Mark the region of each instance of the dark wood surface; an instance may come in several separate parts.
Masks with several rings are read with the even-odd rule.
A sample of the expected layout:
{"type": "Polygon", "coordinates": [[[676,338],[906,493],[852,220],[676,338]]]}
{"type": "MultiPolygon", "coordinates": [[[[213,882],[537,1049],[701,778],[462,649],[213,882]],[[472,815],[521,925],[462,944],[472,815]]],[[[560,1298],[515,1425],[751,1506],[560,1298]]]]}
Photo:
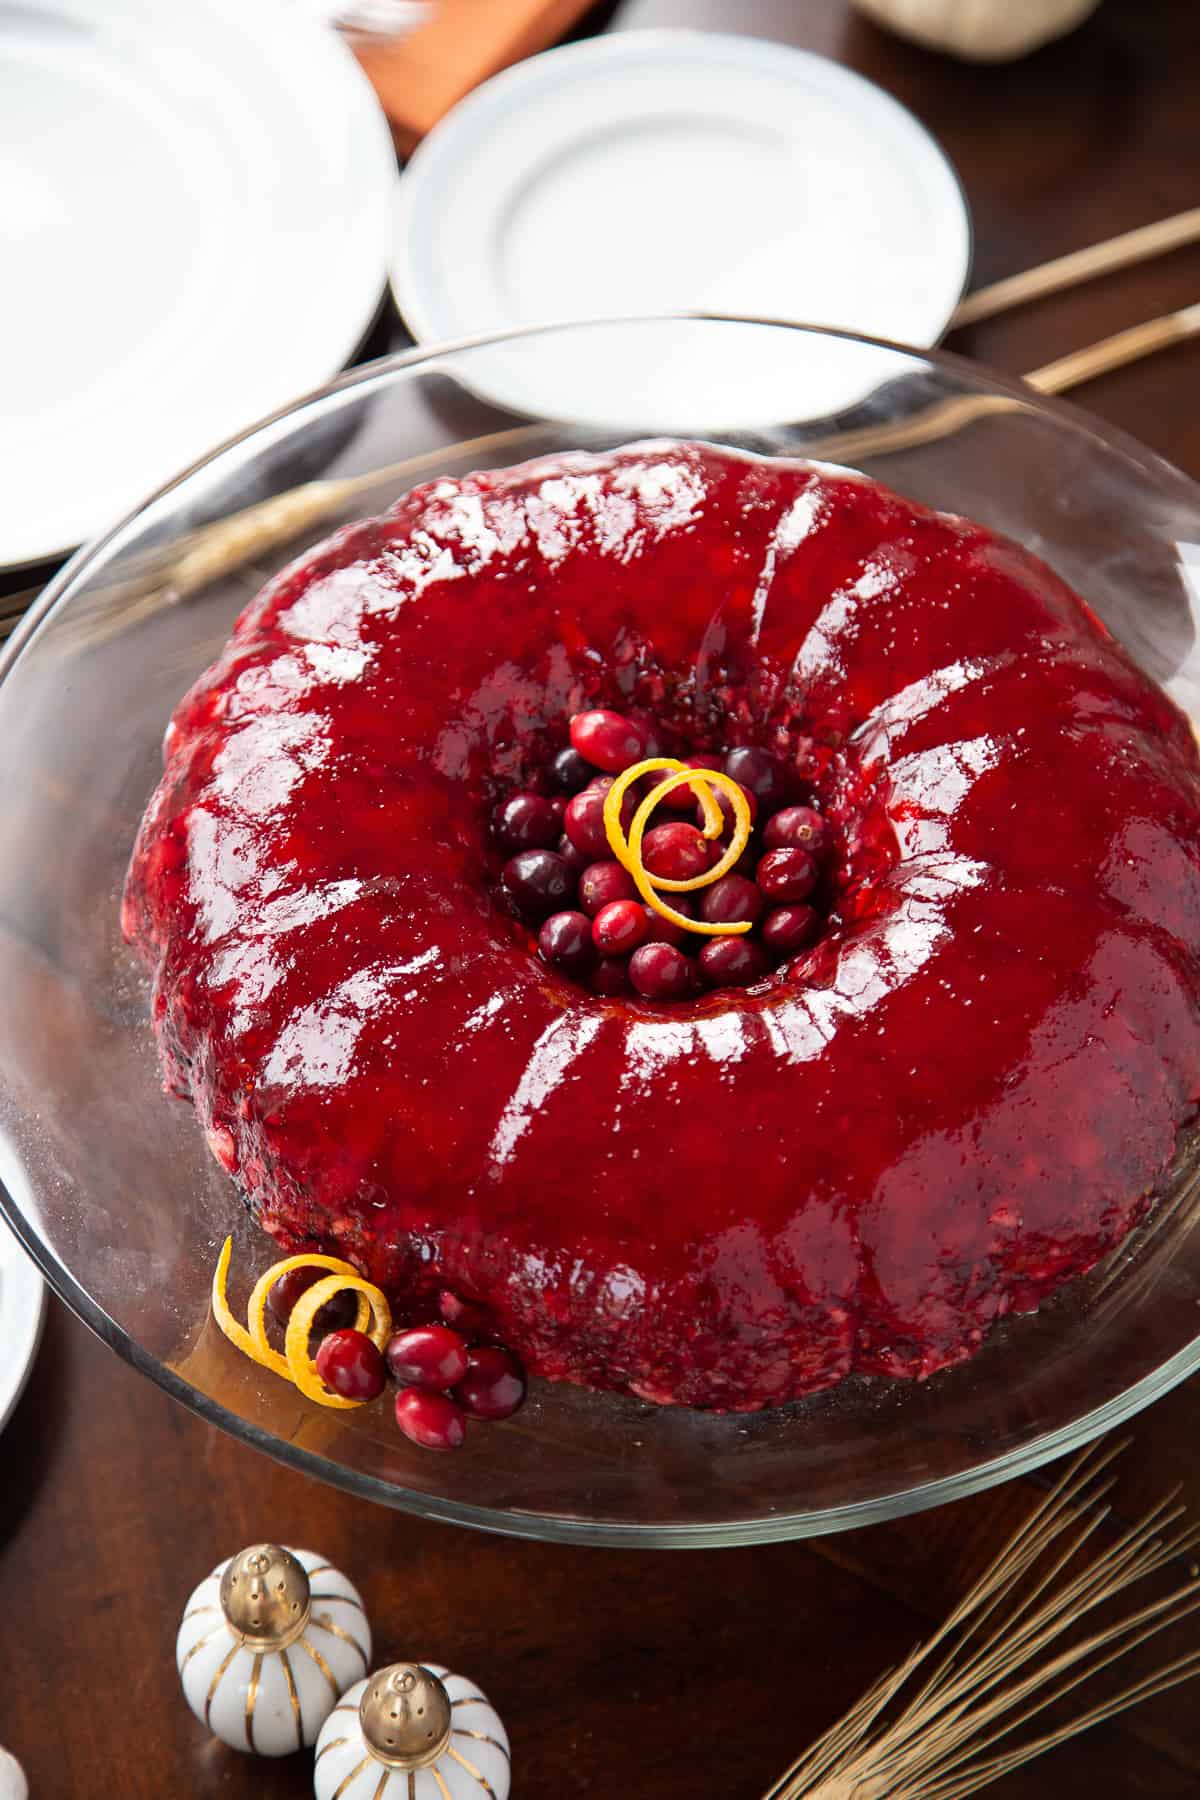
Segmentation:
{"type": "MultiPolygon", "coordinates": [[[[752,1797],[938,1615],[1031,1497],[1021,1482],[922,1517],[814,1543],[714,1552],[623,1553],[511,1542],[394,1515],[302,1479],[202,1424],[109,1354],[54,1302],[33,1380],[0,1444],[0,1738],[24,1760],[36,1796],[300,1796],[312,1791],[308,1758],[251,1762],[207,1739],[179,1696],[172,1655],[177,1616],[192,1585],[219,1557],[263,1535],[313,1545],[347,1568],[371,1600],[380,1662],[401,1653],[439,1657],[477,1677],[506,1716],[514,1741],[517,1792],[533,1800],[752,1797]]],[[[840,0],[626,0],[617,27],[684,22],[774,36],[836,56],[889,88],[936,132],[960,169],[975,217],[977,283],[1200,202],[1200,11],[1193,0],[1110,0],[1081,32],[1019,65],[971,69],[900,43],[858,19],[840,0]]],[[[1200,1788],[1200,1696],[1186,1689],[1068,1746],[992,1790],[1008,1800],[1090,1791],[1101,1797],[1194,1795],[1200,1788]]],[[[1018,372],[1145,317],[1200,299],[1200,247],[973,329],[951,346],[1018,372]]],[[[1089,407],[1200,477],[1200,343],[1104,379],[1085,393],[1089,407]]],[[[1118,1499],[1125,1511],[1177,1480],[1200,1506],[1199,1382],[1178,1389],[1139,1420],[1118,1499]]]]}

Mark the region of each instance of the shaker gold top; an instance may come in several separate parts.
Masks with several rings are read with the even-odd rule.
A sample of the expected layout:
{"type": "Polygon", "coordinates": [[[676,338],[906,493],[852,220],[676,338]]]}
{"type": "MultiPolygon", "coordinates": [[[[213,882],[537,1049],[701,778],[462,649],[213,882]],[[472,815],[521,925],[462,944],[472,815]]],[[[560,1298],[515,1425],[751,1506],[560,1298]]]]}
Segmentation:
{"type": "Polygon", "coordinates": [[[442,1681],[429,1669],[414,1663],[395,1663],[374,1674],[363,1693],[359,1709],[361,1727],[366,1745],[378,1761],[399,1770],[415,1770],[435,1762],[449,1746],[452,1728],[451,1702],[442,1681]]]}
{"type": "Polygon", "coordinates": [[[220,1581],[220,1603],[230,1628],[250,1649],[267,1651],[284,1649],[302,1634],[310,1617],[310,1583],[304,1567],[291,1552],[275,1544],[260,1544],[249,1547],[229,1561],[220,1581]]]}

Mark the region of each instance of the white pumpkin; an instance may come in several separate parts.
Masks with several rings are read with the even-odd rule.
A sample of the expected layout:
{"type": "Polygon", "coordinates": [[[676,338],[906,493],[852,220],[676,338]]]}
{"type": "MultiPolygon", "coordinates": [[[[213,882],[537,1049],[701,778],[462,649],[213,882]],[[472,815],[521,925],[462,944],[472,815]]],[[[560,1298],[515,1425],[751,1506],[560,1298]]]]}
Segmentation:
{"type": "Polygon", "coordinates": [[[971,61],[1004,61],[1018,58],[1073,30],[1097,8],[1100,0],[854,0],[859,9],[877,23],[927,47],[971,61]]]}

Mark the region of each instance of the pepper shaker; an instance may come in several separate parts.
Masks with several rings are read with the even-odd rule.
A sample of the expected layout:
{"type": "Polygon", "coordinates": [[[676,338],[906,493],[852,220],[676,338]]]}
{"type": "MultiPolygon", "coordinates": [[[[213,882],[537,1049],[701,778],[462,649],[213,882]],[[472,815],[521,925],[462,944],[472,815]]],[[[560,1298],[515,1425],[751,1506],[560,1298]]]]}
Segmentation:
{"type": "Polygon", "coordinates": [[[186,1607],[177,1640],[177,1664],[188,1703],[207,1728],[232,1748],[271,1756],[283,1755],[311,1744],[344,1690],[370,1670],[371,1634],[360,1595],[349,1580],[317,1553],[258,1543],[222,1564],[194,1589],[186,1607]]]}
{"type": "Polygon", "coordinates": [[[476,1685],[439,1663],[393,1663],[350,1688],[326,1720],[318,1739],[314,1777],[315,1800],[409,1800],[509,1800],[510,1758],[508,1738],[500,1718],[476,1685]]]}

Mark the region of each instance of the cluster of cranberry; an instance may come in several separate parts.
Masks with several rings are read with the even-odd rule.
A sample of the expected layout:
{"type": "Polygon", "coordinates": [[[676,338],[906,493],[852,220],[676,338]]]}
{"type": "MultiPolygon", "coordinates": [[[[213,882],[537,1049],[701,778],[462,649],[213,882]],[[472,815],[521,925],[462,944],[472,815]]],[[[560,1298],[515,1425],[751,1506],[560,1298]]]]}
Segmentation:
{"type": "MultiPolygon", "coordinates": [[[[499,805],[494,824],[497,841],[507,855],[500,881],[517,915],[538,933],[539,953],[548,964],[606,996],[635,992],[650,1000],[683,999],[707,989],[749,985],[813,940],[821,918],[809,901],[817,887],[830,834],[824,817],[807,805],[789,804],[789,781],[780,760],[763,749],[748,746],[678,759],[691,768],[722,771],[742,788],[755,830],[735,869],[692,894],[672,891],[663,896],[675,911],[708,924],[750,924],[750,933],[699,936],[645,904],[629,871],[614,857],[604,819],[605,797],[619,774],[658,752],[644,724],[607,709],[576,714],[570,725],[570,744],[554,757],[548,774],[556,793],[516,792],[499,805]]],[[[652,826],[642,838],[641,862],[650,877],[687,881],[715,867],[727,846],[702,834],[703,808],[692,788],[683,784],[658,803],[664,811],[694,816],[652,826]]],[[[665,779],[659,771],[633,784],[621,803],[621,826],[626,835],[639,802],[665,779]]],[[[729,827],[733,808],[719,790],[715,795],[729,827]]]]}
{"type": "MultiPolygon", "coordinates": [[[[487,1330],[485,1312],[446,1289],[438,1299],[444,1322],[421,1324],[393,1332],[382,1354],[367,1335],[352,1325],[358,1301],[349,1289],[320,1308],[313,1323],[321,1338],[314,1362],[325,1387],[343,1398],[363,1402],[376,1399],[384,1390],[389,1373],[399,1388],[394,1401],[396,1421],[403,1435],[426,1449],[456,1450],[464,1443],[467,1417],[496,1421],[512,1415],[525,1399],[526,1381],[518,1360],[504,1347],[474,1341],[487,1330]]],[[[269,1292],[268,1304],[275,1317],[285,1325],[302,1293],[326,1273],[320,1268],[297,1267],[282,1275],[269,1292]]]]}

